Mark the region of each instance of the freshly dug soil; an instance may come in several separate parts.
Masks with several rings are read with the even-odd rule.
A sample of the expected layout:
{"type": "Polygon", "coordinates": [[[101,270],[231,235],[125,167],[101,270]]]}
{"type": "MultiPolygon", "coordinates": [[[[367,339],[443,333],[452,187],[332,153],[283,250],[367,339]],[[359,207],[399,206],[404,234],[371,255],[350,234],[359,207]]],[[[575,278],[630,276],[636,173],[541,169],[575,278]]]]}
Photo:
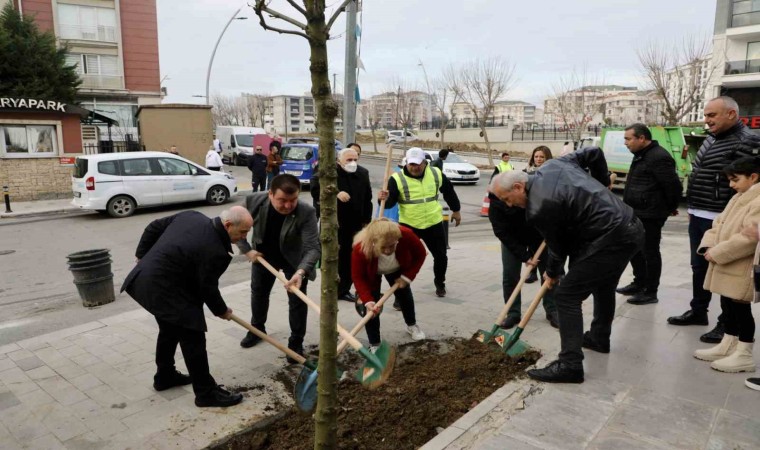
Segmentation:
{"type": "MultiPolygon", "coordinates": [[[[508,381],[521,376],[541,355],[537,352],[530,352],[513,359],[474,340],[453,338],[443,341],[424,341],[402,345],[397,350],[396,367],[386,384],[374,390],[368,390],[352,377],[339,383],[338,441],[340,449],[411,449],[420,447],[508,381]]],[[[313,449],[314,422],[312,416],[304,415],[293,408],[279,416],[268,420],[269,424],[263,428],[238,435],[212,448],[218,450],[313,449]]],[[[352,352],[349,364],[354,365],[348,373],[352,375],[362,363],[352,352]]],[[[292,392],[292,379],[277,377],[292,392]]],[[[343,368],[348,369],[347,363],[341,360],[343,368]]]]}

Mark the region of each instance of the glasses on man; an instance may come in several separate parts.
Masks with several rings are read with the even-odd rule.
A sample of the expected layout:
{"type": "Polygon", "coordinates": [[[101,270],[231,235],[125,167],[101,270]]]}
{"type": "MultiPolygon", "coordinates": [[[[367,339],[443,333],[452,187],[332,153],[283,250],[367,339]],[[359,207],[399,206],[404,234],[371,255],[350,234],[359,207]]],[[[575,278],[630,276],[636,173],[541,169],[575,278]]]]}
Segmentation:
{"type": "Polygon", "coordinates": [[[262,151],[262,148],[257,148],[254,150],[258,151],[262,151]]]}

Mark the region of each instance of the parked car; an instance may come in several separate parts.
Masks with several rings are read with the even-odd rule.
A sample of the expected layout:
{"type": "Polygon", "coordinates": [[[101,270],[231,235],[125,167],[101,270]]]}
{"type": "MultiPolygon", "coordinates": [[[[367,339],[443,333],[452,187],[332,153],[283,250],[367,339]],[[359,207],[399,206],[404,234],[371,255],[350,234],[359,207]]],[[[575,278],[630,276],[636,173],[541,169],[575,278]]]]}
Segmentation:
{"type": "MultiPolygon", "coordinates": [[[[288,139],[287,143],[290,144],[308,143],[309,144],[313,143],[318,144],[320,138],[316,137],[295,137],[288,139]]],[[[336,139],[335,142],[336,150],[339,151],[343,149],[343,145],[340,141],[336,139]]]]}
{"type": "MultiPolygon", "coordinates": [[[[453,184],[477,184],[480,178],[480,172],[478,168],[465,160],[460,156],[450,151],[444,163],[443,173],[453,184]]],[[[429,164],[438,157],[438,150],[425,150],[425,157],[429,164]]],[[[404,167],[406,164],[406,160],[404,157],[399,167],[404,167]]]]}
{"type": "MultiPolygon", "coordinates": [[[[386,137],[386,144],[395,143],[404,143],[404,130],[388,130],[386,137]]],[[[406,130],[406,141],[409,142],[420,139],[410,131],[406,130]]]]}
{"type": "Polygon", "coordinates": [[[73,205],[85,209],[101,211],[118,218],[131,216],[137,208],[203,200],[213,205],[225,203],[237,190],[236,179],[227,173],[210,171],[184,158],[165,152],[126,152],[78,156],[75,161],[74,173],[72,177],[73,205]]]}
{"type": "MultiPolygon", "coordinates": [[[[286,173],[296,176],[300,181],[302,185],[310,185],[311,178],[318,163],[319,151],[318,143],[292,144],[288,143],[283,147],[281,155],[283,159],[283,164],[281,167],[281,173],[286,173]]],[[[339,151],[336,147],[336,153],[339,151]]]]}
{"type": "Polygon", "coordinates": [[[222,155],[223,160],[234,166],[246,165],[249,157],[251,157],[256,146],[261,146],[265,155],[269,154],[269,146],[273,140],[281,141],[280,138],[272,139],[263,128],[230,126],[218,126],[216,129],[216,135],[222,145],[222,155]]]}

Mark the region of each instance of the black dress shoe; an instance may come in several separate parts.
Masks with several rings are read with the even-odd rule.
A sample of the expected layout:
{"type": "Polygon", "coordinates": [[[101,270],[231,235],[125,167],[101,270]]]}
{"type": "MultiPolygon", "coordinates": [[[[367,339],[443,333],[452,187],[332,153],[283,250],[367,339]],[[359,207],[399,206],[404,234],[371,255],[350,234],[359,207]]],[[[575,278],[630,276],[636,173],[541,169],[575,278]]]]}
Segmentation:
{"type": "Polygon", "coordinates": [[[252,333],[248,332],[245,337],[241,340],[240,345],[241,347],[246,348],[250,348],[256,345],[262,341],[262,339],[252,333]]]}
{"type": "Polygon", "coordinates": [[[174,372],[167,375],[162,375],[156,374],[154,377],[154,381],[153,386],[156,391],[163,391],[174,387],[187,385],[191,383],[191,376],[183,374],[175,370],[174,372]]]}
{"type": "Polygon", "coordinates": [[[719,321],[716,326],[712,330],[707,333],[703,334],[700,338],[700,342],[710,343],[714,343],[716,344],[721,342],[723,338],[725,330],[724,325],[719,321]]]}
{"type": "Polygon", "coordinates": [[[351,292],[347,292],[347,293],[340,295],[339,295],[338,299],[341,300],[355,302],[357,299],[357,297],[353,294],[351,292]]]}
{"type": "Polygon", "coordinates": [[[534,270],[526,279],[525,283],[531,284],[532,283],[536,282],[538,279],[538,275],[537,271],[534,270]]]}
{"type": "Polygon", "coordinates": [[[393,304],[393,308],[397,311],[401,311],[402,309],[400,304],[396,299],[393,304]]]}
{"type": "Polygon", "coordinates": [[[610,353],[610,347],[609,342],[603,343],[591,337],[590,332],[585,332],[583,336],[582,347],[601,353],[610,353]]]}
{"type": "Polygon", "coordinates": [[[500,325],[500,328],[505,329],[510,329],[520,323],[521,317],[509,316],[503,320],[500,325]]]}
{"type": "MultiPolygon", "coordinates": [[[[305,354],[304,350],[302,346],[295,347],[291,347],[290,344],[288,347],[293,351],[299,355],[303,357],[305,354]]],[[[297,364],[300,362],[288,356],[286,356],[286,361],[290,364],[297,364]]]]}
{"type": "Polygon", "coordinates": [[[219,385],[214,388],[208,393],[200,396],[196,396],[195,401],[195,405],[199,407],[227,407],[235,405],[241,402],[243,397],[240,393],[232,393],[224,389],[219,385]]]}
{"type": "Polygon", "coordinates": [[[550,313],[546,313],[546,318],[547,320],[553,328],[559,329],[559,325],[557,312],[555,311],[550,313]]]}
{"type": "Polygon", "coordinates": [[[617,288],[616,291],[617,293],[625,295],[631,295],[639,293],[644,291],[644,287],[633,282],[623,287],[617,288]]]}
{"type": "Polygon", "coordinates": [[[445,297],[447,293],[446,290],[445,285],[441,284],[443,285],[440,285],[436,286],[436,292],[435,292],[437,297],[445,297]]]}
{"type": "Polygon", "coordinates": [[[584,373],[583,369],[573,369],[569,367],[563,362],[559,360],[557,360],[550,363],[545,367],[541,369],[532,369],[527,371],[528,376],[533,379],[540,381],[552,383],[584,383],[584,373]]]}
{"type": "Polygon", "coordinates": [[[658,303],[658,299],[656,293],[641,292],[641,293],[636,294],[629,298],[627,302],[634,305],[642,305],[658,303]]]}
{"type": "Polygon", "coordinates": [[[694,325],[708,325],[708,320],[706,312],[696,312],[690,309],[680,316],[673,316],[668,318],[667,320],[669,324],[681,326],[694,325]]]}

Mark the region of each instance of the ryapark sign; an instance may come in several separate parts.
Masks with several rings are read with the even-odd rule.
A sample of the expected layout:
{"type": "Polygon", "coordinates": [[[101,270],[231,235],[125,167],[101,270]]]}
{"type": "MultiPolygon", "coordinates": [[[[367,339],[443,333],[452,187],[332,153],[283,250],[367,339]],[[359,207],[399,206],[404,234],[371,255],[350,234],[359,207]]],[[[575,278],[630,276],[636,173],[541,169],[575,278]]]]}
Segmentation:
{"type": "Polygon", "coordinates": [[[38,99],[29,99],[23,98],[19,99],[15,98],[0,98],[0,108],[17,109],[27,109],[66,112],[65,105],[64,103],[55,101],[38,99]]]}

